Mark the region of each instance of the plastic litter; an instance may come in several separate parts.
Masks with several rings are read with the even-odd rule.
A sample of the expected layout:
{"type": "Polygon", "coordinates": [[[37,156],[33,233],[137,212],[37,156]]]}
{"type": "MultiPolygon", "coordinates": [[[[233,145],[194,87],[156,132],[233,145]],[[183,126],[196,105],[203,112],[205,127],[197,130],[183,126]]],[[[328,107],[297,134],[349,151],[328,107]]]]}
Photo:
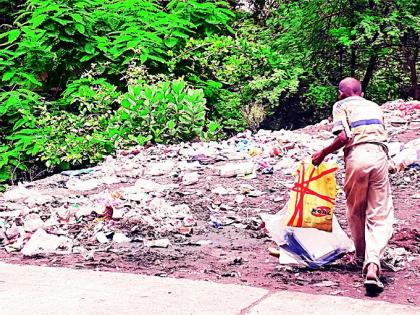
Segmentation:
{"type": "Polygon", "coordinates": [[[253,147],[255,148],[251,148],[248,150],[248,154],[252,157],[254,157],[259,156],[263,154],[263,150],[261,148],[253,147]]]}
{"type": "MultiPolygon", "coordinates": [[[[5,194],[0,194],[0,222],[4,223],[0,229],[7,238],[0,247],[8,251],[20,251],[28,241],[31,232],[41,229],[53,235],[67,235],[79,247],[88,247],[90,251],[107,249],[109,245],[120,233],[127,237],[133,235],[132,241],[166,238],[178,244],[198,245],[193,239],[184,237],[194,232],[198,236],[210,230],[216,231],[226,225],[240,229],[258,229],[260,222],[254,218],[260,213],[270,211],[265,205],[271,203],[274,208],[285,202],[283,195],[284,187],[293,188],[292,176],[298,165],[298,161],[309,157],[315,150],[329,144],[332,137],[330,131],[317,129],[314,135],[312,126],[298,131],[282,130],[273,131],[261,130],[257,133],[245,132],[224,141],[200,143],[183,143],[171,145],[157,145],[124,151],[118,151],[93,169],[73,170],[9,188],[5,194]],[[261,174],[272,172],[283,180],[263,181],[261,174]],[[187,186],[196,181],[196,174],[201,174],[196,186],[187,186]],[[264,206],[258,207],[258,201],[264,199],[264,206]],[[209,211],[212,218],[201,216],[209,211]],[[105,246],[97,240],[97,236],[103,241],[105,246]],[[112,212],[106,210],[107,206],[112,207],[112,212]],[[201,184],[201,175],[206,179],[201,184]],[[264,161],[264,168],[259,164],[264,161]]],[[[409,102],[398,101],[383,106],[387,131],[396,135],[419,122],[419,110],[406,107],[403,112],[399,109],[401,104],[409,102]],[[399,121],[393,127],[389,121],[399,121]]],[[[404,162],[404,173],[392,175],[393,185],[414,186],[418,179],[419,162],[404,162]]],[[[419,138],[403,145],[390,143],[390,151],[394,158],[404,150],[418,150],[419,138]]],[[[301,258],[279,247],[280,261],[308,265],[301,258]]],[[[321,256],[301,239],[302,235],[297,232],[289,236],[290,243],[296,238],[315,261],[321,256]]],[[[418,198],[414,191],[409,190],[408,198],[418,198]]],[[[130,243],[121,243],[118,247],[131,247],[130,243]]],[[[337,155],[338,163],[343,164],[342,156],[337,155]]],[[[334,230],[328,237],[336,238],[334,230]]],[[[325,121],[318,125],[326,125],[325,121]]]]}
{"type": "Polygon", "coordinates": [[[420,150],[412,149],[413,148],[409,148],[403,150],[392,158],[392,160],[398,171],[402,171],[411,165],[419,161],[420,161],[420,150]]]}
{"type": "Polygon", "coordinates": [[[126,236],[125,234],[121,233],[114,233],[113,238],[113,242],[120,243],[126,243],[131,242],[131,239],[126,236]]]}
{"type": "Polygon", "coordinates": [[[187,173],[183,175],[182,180],[183,185],[187,186],[195,184],[199,181],[199,174],[195,172],[193,173],[187,173]]]}
{"type": "Polygon", "coordinates": [[[244,152],[248,151],[248,149],[250,145],[250,141],[247,139],[242,139],[237,143],[236,150],[238,152],[244,152]]]}
{"type": "Polygon", "coordinates": [[[216,218],[210,218],[210,223],[214,228],[218,229],[222,229],[222,225],[223,225],[222,221],[216,218]]]}
{"type": "Polygon", "coordinates": [[[95,170],[93,169],[82,169],[80,170],[70,170],[61,172],[62,175],[73,177],[71,176],[79,176],[85,174],[89,174],[95,172],[95,170]]]}
{"type": "Polygon", "coordinates": [[[247,163],[238,163],[232,164],[234,163],[227,164],[219,168],[219,175],[222,177],[227,177],[244,176],[253,173],[255,167],[254,163],[249,162],[247,163]]]}
{"type": "Polygon", "coordinates": [[[388,153],[389,156],[392,157],[399,153],[400,153],[404,146],[404,144],[400,142],[389,142],[391,143],[387,143],[388,153]]]}
{"type": "Polygon", "coordinates": [[[406,263],[409,259],[410,256],[408,251],[401,247],[397,247],[399,248],[387,248],[384,255],[383,260],[383,266],[395,272],[405,269],[406,263]]]}
{"type": "Polygon", "coordinates": [[[286,207],[276,215],[260,214],[265,226],[264,228],[268,234],[279,246],[279,264],[290,264],[300,266],[305,266],[313,269],[317,269],[333,262],[347,252],[355,251],[353,243],[342,229],[334,215],[333,218],[333,228],[331,233],[312,228],[298,228],[286,226],[287,216],[287,212],[286,207]]]}
{"type": "Polygon", "coordinates": [[[237,194],[235,193],[237,192],[232,189],[231,188],[227,189],[221,186],[218,186],[211,191],[214,194],[222,195],[237,194]]]}
{"type": "Polygon", "coordinates": [[[49,234],[42,229],[38,229],[31,237],[22,250],[23,255],[28,256],[33,256],[38,254],[53,253],[67,253],[71,252],[72,244],[70,240],[62,236],[59,237],[55,235],[49,234]]]}
{"type": "Polygon", "coordinates": [[[162,239],[147,241],[145,245],[148,247],[154,247],[163,248],[167,248],[171,243],[169,239],[165,238],[166,239],[162,239]]]}
{"type": "Polygon", "coordinates": [[[213,242],[210,240],[199,240],[194,243],[201,246],[207,246],[212,244],[213,242]]]}
{"type": "Polygon", "coordinates": [[[108,243],[109,241],[105,233],[103,232],[98,232],[95,236],[98,242],[102,244],[108,243]]]}

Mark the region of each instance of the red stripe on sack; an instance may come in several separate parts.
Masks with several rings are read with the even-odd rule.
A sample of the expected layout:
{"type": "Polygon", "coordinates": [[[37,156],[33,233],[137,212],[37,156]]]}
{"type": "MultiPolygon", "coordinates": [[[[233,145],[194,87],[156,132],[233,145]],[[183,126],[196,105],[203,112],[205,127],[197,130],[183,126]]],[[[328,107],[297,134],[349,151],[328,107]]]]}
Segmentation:
{"type": "Polygon", "coordinates": [[[314,177],[315,167],[312,171],[308,179],[305,181],[305,166],[302,161],[302,172],[299,170],[297,171],[298,175],[298,181],[294,185],[292,191],[296,192],[296,196],[294,212],[289,221],[287,225],[292,227],[294,222],[297,216],[299,218],[295,227],[301,227],[303,223],[303,212],[304,198],[306,194],[313,195],[321,199],[334,205],[335,203],[335,198],[320,194],[316,192],[309,188],[310,183],[316,180],[334,172],[338,169],[337,168],[333,168],[323,172],[314,177]]]}
{"type": "MultiPolygon", "coordinates": [[[[287,225],[289,226],[293,226],[293,223],[297,215],[298,211],[299,211],[297,207],[298,203],[299,192],[297,192],[295,200],[294,212],[291,217],[287,225]]],[[[294,184],[295,186],[300,183],[299,182],[301,177],[301,173],[300,170],[297,170],[298,180],[298,182],[294,184]]]]}

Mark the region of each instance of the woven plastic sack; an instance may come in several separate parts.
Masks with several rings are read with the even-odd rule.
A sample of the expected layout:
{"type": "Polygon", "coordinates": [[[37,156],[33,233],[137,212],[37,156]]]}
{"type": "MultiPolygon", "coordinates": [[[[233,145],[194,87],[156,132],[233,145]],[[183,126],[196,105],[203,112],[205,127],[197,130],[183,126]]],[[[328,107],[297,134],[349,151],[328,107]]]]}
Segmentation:
{"type": "Polygon", "coordinates": [[[287,222],[287,226],[307,228],[314,228],[328,232],[332,232],[332,221],[336,195],[336,184],[335,175],[337,168],[337,164],[332,162],[323,162],[317,167],[313,166],[310,161],[305,161],[300,164],[297,170],[296,179],[289,199],[288,206],[289,216],[287,222]]]}

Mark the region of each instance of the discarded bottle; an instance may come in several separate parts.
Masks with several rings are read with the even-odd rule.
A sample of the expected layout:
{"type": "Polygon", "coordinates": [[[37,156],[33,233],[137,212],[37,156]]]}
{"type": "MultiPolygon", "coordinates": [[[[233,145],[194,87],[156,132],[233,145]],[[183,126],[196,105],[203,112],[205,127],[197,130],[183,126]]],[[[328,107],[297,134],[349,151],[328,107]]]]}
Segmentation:
{"type": "Polygon", "coordinates": [[[221,177],[227,177],[244,176],[253,173],[254,169],[254,164],[252,163],[246,163],[236,164],[230,163],[232,164],[227,164],[223,166],[219,169],[219,173],[221,177]]]}

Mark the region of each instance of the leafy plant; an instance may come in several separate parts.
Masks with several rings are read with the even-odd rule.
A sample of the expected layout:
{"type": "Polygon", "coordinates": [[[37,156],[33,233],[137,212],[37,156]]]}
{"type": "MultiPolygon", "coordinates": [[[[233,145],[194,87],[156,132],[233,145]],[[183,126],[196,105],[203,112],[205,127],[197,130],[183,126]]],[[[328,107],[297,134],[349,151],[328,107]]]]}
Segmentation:
{"type": "Polygon", "coordinates": [[[127,138],[139,144],[143,144],[147,141],[152,141],[158,143],[164,143],[186,141],[206,137],[212,138],[218,130],[220,126],[214,122],[207,122],[206,117],[206,101],[202,90],[196,90],[188,87],[185,81],[180,80],[163,81],[156,84],[143,86],[139,85],[129,87],[129,91],[123,97],[121,103],[121,107],[117,112],[114,121],[119,127],[119,133],[123,138],[127,131],[133,133],[127,138]]]}

